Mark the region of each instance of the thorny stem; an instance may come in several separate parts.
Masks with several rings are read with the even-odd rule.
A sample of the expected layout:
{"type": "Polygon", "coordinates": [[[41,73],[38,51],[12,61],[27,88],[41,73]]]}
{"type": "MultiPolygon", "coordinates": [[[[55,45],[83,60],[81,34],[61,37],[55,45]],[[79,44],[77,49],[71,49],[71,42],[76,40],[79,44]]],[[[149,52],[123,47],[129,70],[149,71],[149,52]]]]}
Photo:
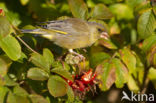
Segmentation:
{"type": "Polygon", "coordinates": [[[16,31],[19,31],[20,32],[16,27],[12,25],[12,28],[15,29],[14,32],[15,35],[18,40],[22,42],[25,46],[33,52],[35,53],[39,53],[34,50],[24,41],[18,36],[16,31]]]}

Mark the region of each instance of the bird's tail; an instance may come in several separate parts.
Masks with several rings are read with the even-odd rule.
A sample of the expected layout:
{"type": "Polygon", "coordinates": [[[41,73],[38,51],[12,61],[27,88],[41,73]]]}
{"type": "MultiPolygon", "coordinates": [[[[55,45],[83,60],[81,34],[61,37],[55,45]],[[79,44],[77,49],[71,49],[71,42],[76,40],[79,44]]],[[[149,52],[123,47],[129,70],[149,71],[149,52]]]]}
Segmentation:
{"type": "Polygon", "coordinates": [[[42,33],[40,29],[21,29],[21,31],[20,29],[21,33],[28,33],[37,34],[41,34],[42,33]]]}
{"type": "Polygon", "coordinates": [[[39,35],[45,38],[52,40],[54,35],[52,35],[56,33],[55,32],[51,30],[52,31],[50,31],[43,29],[24,29],[20,30],[21,32],[22,33],[29,33],[39,35]]]}

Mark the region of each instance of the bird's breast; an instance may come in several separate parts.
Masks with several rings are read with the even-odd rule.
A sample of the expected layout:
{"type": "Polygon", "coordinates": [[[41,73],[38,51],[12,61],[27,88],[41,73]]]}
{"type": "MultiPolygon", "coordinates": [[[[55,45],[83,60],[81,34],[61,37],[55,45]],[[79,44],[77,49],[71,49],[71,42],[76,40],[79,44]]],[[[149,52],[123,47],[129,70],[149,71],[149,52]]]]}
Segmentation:
{"type": "Polygon", "coordinates": [[[66,35],[56,38],[53,40],[55,44],[62,47],[67,49],[71,49],[82,48],[87,47],[91,45],[93,44],[91,42],[90,44],[89,36],[85,35],[87,36],[81,35],[83,36],[73,36],[75,35],[68,36],[64,36],[66,35]]]}

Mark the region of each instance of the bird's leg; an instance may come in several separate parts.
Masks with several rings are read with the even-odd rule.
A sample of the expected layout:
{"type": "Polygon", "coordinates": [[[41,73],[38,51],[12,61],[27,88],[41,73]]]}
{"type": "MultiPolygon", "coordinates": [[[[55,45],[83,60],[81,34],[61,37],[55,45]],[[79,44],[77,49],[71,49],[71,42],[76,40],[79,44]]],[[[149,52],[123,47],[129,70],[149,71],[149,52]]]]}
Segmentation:
{"type": "Polygon", "coordinates": [[[69,51],[70,53],[75,55],[78,56],[81,60],[85,60],[85,57],[82,55],[74,51],[72,50],[74,49],[69,49],[69,51]]]}

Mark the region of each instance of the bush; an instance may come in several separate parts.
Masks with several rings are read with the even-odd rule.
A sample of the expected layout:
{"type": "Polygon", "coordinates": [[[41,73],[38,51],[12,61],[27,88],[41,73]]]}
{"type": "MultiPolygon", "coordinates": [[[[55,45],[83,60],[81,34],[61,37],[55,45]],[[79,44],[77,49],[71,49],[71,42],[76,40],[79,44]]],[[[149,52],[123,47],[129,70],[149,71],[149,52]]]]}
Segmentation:
{"type": "Polygon", "coordinates": [[[84,102],[91,103],[104,103],[112,101],[117,102],[121,102],[120,94],[124,91],[138,93],[154,93],[156,88],[156,31],[155,33],[156,25],[156,2],[153,0],[150,1],[142,0],[71,0],[0,0],[0,103],[55,103],[60,102],[73,103],[71,102],[78,103],[84,102]],[[110,37],[109,39],[100,39],[90,47],[84,48],[87,50],[80,49],[76,49],[77,52],[85,56],[86,60],[82,61],[70,54],[64,49],[41,37],[27,34],[21,34],[19,30],[22,29],[30,29],[34,28],[35,23],[59,19],[65,19],[70,17],[79,18],[88,21],[93,21],[99,23],[104,26],[110,37]]]}

